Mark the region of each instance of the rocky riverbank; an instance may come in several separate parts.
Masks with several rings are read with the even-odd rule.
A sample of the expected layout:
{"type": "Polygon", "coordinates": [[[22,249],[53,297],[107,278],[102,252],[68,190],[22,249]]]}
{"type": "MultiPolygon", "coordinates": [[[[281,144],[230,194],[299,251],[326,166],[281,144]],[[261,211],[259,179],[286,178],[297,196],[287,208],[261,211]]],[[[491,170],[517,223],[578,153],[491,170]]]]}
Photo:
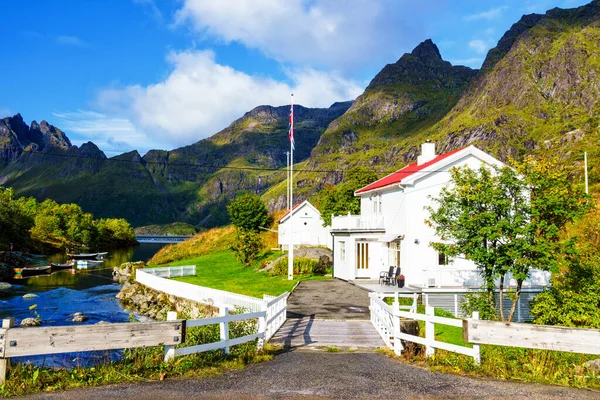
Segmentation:
{"type": "Polygon", "coordinates": [[[125,307],[142,315],[154,319],[161,320],[165,320],[169,311],[176,311],[179,318],[195,319],[216,316],[219,310],[215,307],[181,298],[154,290],[136,282],[134,279],[134,271],[139,268],[143,268],[143,263],[125,263],[119,267],[115,267],[113,274],[115,279],[124,282],[120,291],[116,296],[125,307]]]}

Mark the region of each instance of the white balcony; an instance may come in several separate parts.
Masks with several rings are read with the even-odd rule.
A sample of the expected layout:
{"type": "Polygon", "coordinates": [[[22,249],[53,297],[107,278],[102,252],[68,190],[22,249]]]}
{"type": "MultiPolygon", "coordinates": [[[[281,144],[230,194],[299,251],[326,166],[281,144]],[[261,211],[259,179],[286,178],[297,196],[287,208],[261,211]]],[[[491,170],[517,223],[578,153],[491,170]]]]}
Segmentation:
{"type": "Polygon", "coordinates": [[[345,216],[332,216],[332,230],[384,230],[384,221],[382,215],[375,215],[366,217],[359,215],[351,215],[349,214],[345,216]]]}

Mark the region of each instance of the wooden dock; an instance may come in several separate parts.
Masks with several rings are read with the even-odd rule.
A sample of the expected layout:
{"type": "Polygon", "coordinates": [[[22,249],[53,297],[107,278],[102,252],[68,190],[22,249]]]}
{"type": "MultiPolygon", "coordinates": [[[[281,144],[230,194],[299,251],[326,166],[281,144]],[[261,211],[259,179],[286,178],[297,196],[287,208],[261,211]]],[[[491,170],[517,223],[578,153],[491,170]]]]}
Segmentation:
{"type": "Polygon", "coordinates": [[[348,320],[321,320],[308,317],[287,319],[285,323],[271,340],[272,343],[282,345],[286,348],[313,348],[328,347],[353,348],[365,350],[372,349],[376,349],[384,345],[383,341],[373,326],[370,321],[348,320]]]}

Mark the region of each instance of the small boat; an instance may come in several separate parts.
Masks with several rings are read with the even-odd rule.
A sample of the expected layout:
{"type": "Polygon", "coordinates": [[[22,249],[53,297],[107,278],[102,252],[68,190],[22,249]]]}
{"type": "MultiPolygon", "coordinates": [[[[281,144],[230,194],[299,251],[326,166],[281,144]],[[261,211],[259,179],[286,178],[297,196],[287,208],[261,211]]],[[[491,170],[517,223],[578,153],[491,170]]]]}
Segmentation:
{"type": "Polygon", "coordinates": [[[70,269],[74,267],[74,263],[73,262],[69,262],[64,264],[58,263],[50,263],[51,268],[52,272],[58,271],[61,270],[70,269]]]}
{"type": "Polygon", "coordinates": [[[79,254],[68,254],[68,256],[70,259],[79,260],[87,260],[96,258],[98,255],[98,253],[81,253],[79,254]]]}
{"type": "Polygon", "coordinates": [[[31,276],[49,274],[51,271],[51,267],[52,266],[48,265],[47,266],[31,267],[26,267],[22,268],[21,275],[22,276],[31,276]]]}
{"type": "Polygon", "coordinates": [[[102,259],[106,258],[106,257],[108,254],[108,252],[99,252],[96,257],[98,260],[102,260],[102,259]]]}
{"type": "Polygon", "coordinates": [[[77,260],[76,263],[77,264],[77,268],[84,268],[97,266],[102,264],[103,262],[103,260],[77,260]]]}

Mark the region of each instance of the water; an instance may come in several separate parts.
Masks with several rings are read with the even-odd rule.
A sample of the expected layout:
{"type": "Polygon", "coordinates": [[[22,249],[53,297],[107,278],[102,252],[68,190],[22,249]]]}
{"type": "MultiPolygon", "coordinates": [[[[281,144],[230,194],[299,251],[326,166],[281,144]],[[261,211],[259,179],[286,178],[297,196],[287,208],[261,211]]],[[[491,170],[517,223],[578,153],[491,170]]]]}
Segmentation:
{"type": "MultiPolygon", "coordinates": [[[[112,280],[112,270],[114,266],[130,261],[145,261],[153,256],[165,244],[143,243],[138,246],[109,252],[109,257],[101,265],[87,269],[78,269],[74,275],[71,270],[58,271],[50,275],[37,276],[9,281],[12,287],[0,290],[0,318],[13,317],[17,325],[23,318],[41,316],[42,326],[62,326],[80,324],[72,322],[72,313],[82,312],[90,319],[83,324],[94,324],[101,321],[110,322],[128,322],[131,317],[115,297],[122,286],[112,280]],[[39,296],[31,299],[24,299],[23,294],[31,293],[39,296]],[[32,305],[36,305],[35,310],[29,310],[32,305]]],[[[65,355],[30,357],[20,360],[40,365],[57,366],[88,365],[98,359],[118,357],[120,353],[112,351],[88,353],[75,355],[71,354],[65,355]]],[[[55,255],[48,258],[48,262],[66,262],[66,255],[55,255]]]]}

